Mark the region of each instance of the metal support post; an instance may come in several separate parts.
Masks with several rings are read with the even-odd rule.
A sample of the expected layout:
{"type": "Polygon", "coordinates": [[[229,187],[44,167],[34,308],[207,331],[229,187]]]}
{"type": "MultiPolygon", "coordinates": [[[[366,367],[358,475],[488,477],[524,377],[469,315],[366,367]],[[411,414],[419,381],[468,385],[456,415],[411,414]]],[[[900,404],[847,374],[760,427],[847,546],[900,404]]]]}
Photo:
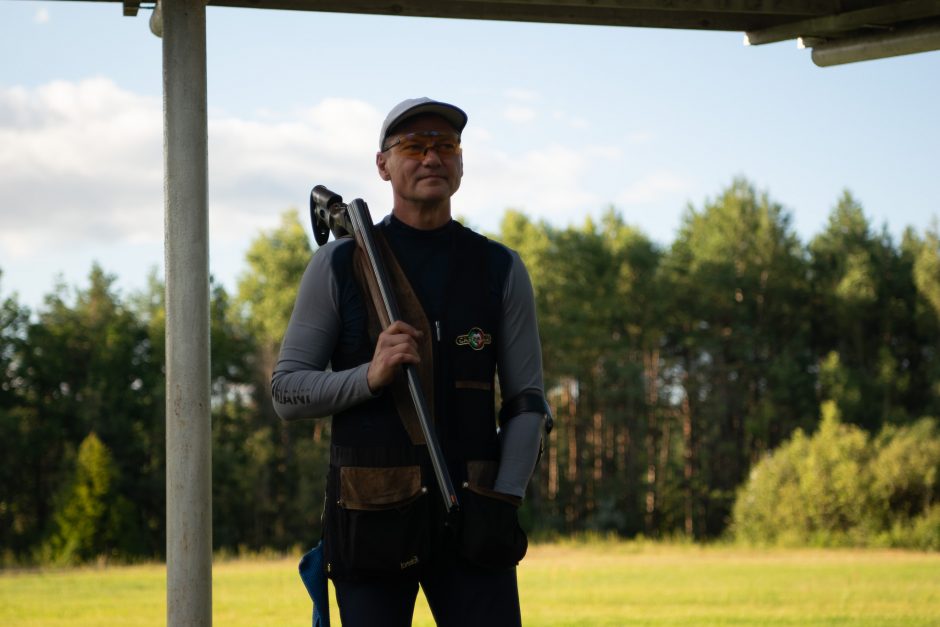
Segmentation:
{"type": "Polygon", "coordinates": [[[206,26],[205,0],[162,0],[165,170],[166,386],[167,624],[172,627],[212,625],[211,456],[211,430],[209,360],[208,186],[207,127],[206,26]]]}

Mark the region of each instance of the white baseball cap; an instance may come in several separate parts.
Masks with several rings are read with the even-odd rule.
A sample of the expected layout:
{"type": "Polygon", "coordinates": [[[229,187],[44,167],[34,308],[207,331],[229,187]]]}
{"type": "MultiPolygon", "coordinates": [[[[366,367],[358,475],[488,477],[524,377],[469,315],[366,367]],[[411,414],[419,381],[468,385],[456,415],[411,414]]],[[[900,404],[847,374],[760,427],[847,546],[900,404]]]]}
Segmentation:
{"type": "Polygon", "coordinates": [[[467,123],[468,117],[464,111],[454,105],[433,100],[427,97],[420,97],[402,101],[391,110],[382,125],[380,133],[379,149],[382,149],[390,130],[406,120],[421,114],[432,114],[439,115],[455,128],[456,132],[461,133],[467,123]]]}

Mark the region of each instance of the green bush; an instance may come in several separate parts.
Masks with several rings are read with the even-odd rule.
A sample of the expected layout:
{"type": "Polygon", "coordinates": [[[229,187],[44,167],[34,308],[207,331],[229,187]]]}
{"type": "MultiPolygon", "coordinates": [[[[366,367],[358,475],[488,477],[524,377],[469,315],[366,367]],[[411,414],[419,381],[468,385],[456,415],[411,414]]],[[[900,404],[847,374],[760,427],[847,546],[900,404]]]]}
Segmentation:
{"type": "Polygon", "coordinates": [[[925,419],[907,427],[886,429],[873,441],[861,428],[841,423],[834,402],[823,404],[823,417],[817,432],[810,437],[800,431],[754,467],[747,482],[739,491],[733,511],[732,530],[737,540],[761,544],[839,546],[877,545],[936,550],[940,549],[940,505],[937,498],[938,471],[940,467],[940,439],[933,419],[925,419]]]}
{"type": "Polygon", "coordinates": [[[807,527],[806,514],[799,491],[799,462],[808,455],[809,440],[801,430],[797,430],[789,443],[777,449],[775,453],[766,457],[752,468],[745,489],[740,491],[736,499],[733,511],[735,535],[752,543],[798,544],[802,539],[793,532],[807,527]]]}
{"type": "Polygon", "coordinates": [[[887,427],[875,442],[879,452],[873,466],[874,492],[880,503],[887,508],[884,513],[886,523],[904,522],[924,512],[937,500],[938,478],[940,471],[940,438],[934,420],[923,419],[912,425],[902,428],[887,427]]]}
{"type": "Polygon", "coordinates": [[[921,515],[912,520],[908,532],[901,536],[896,546],[904,546],[923,550],[940,551],[940,504],[934,504],[921,515]]]}
{"type": "Polygon", "coordinates": [[[116,493],[117,471],[110,452],[94,432],[84,439],[79,447],[74,478],[59,498],[60,505],[55,515],[55,529],[41,550],[41,560],[58,563],[76,563],[102,557],[120,558],[131,552],[126,549],[136,541],[135,525],[131,522],[135,514],[133,505],[125,498],[116,493]]]}

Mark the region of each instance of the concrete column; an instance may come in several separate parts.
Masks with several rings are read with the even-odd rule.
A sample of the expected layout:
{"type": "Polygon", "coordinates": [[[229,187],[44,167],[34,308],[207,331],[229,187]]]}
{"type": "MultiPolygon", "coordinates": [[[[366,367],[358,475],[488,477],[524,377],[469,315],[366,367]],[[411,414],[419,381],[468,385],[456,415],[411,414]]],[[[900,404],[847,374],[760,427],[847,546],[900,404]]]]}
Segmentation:
{"type": "Polygon", "coordinates": [[[205,0],[162,0],[165,169],[166,363],[167,388],[166,401],[167,466],[166,481],[167,514],[167,625],[172,626],[208,626],[212,623],[211,448],[209,352],[208,185],[207,144],[206,20],[205,0]]]}

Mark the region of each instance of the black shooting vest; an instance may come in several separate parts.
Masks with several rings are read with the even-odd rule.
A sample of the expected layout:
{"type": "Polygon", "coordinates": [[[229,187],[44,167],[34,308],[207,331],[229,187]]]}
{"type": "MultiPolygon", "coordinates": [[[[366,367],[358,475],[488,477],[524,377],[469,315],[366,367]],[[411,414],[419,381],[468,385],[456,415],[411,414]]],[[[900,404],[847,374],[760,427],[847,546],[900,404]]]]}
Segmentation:
{"type": "MultiPolygon", "coordinates": [[[[433,349],[433,411],[437,434],[455,488],[469,482],[491,487],[499,457],[494,388],[502,292],[509,264],[508,254],[455,221],[436,232],[418,232],[402,224],[384,222],[376,227],[394,249],[427,317],[433,349]]],[[[327,489],[325,536],[327,569],[330,576],[343,578],[382,577],[414,572],[440,549],[444,508],[425,447],[414,444],[401,420],[389,387],[375,398],[335,414],[332,421],[330,467],[327,489]]],[[[340,342],[332,358],[333,370],[347,370],[372,360],[375,346],[374,332],[369,334],[365,287],[359,284],[358,299],[353,298],[343,307],[344,324],[362,325],[357,341],[340,342]]]]}

